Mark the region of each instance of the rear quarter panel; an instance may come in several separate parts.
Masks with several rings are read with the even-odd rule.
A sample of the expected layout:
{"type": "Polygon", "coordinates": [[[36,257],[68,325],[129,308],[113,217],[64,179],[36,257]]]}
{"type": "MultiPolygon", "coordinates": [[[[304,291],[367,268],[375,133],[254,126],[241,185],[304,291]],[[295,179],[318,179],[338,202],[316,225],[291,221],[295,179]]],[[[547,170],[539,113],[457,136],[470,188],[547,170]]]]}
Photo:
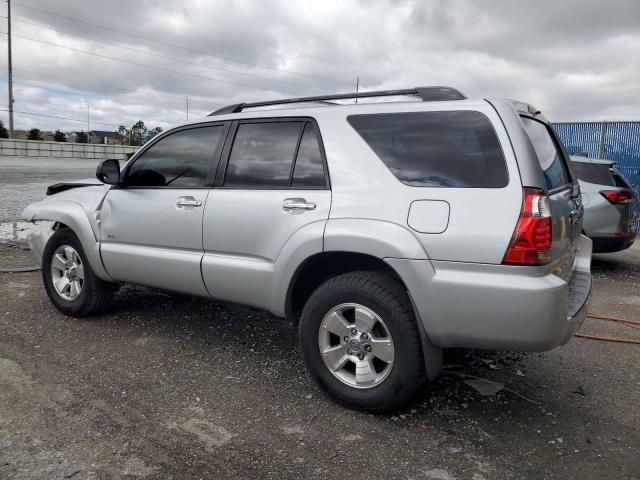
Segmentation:
{"type": "MultiPolygon", "coordinates": [[[[500,263],[512,236],[521,207],[522,190],[518,168],[508,135],[495,110],[485,101],[465,101],[394,104],[374,104],[355,108],[352,114],[410,112],[415,111],[447,111],[466,110],[479,111],[489,118],[501,144],[509,175],[509,182],[506,187],[493,189],[425,187],[412,187],[401,183],[347,121],[349,113],[346,109],[326,109],[318,114],[317,119],[323,137],[332,184],[333,196],[328,232],[333,219],[374,219],[395,224],[410,232],[420,243],[430,259],[487,263],[500,263]],[[411,229],[407,224],[411,203],[420,200],[444,201],[450,205],[449,219],[445,230],[439,233],[422,233],[411,229]]],[[[405,252],[394,252],[393,256],[408,258],[416,253],[409,250],[405,252]]]]}

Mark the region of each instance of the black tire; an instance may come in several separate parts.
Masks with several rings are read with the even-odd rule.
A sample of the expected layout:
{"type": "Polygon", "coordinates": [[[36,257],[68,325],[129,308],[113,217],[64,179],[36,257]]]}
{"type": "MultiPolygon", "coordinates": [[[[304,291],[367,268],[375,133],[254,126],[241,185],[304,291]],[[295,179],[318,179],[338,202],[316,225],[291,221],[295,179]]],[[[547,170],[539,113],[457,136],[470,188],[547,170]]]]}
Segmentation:
{"type": "Polygon", "coordinates": [[[118,287],[117,284],[107,282],[95,276],[80,242],[72,230],[64,228],[55,232],[48,241],[43,251],[42,264],[42,276],[47,295],[56,308],[67,316],[82,317],[98,313],[104,309],[112,299],[118,287]],[[54,287],[51,266],[54,254],[58,248],[66,245],[71,246],[79,254],[84,270],[84,280],[79,296],[73,300],[68,300],[59,295],[54,287]]]}
{"type": "Polygon", "coordinates": [[[358,271],[344,274],[330,279],[320,286],[312,295],[304,306],[299,326],[299,338],[306,366],[312,377],[340,404],[353,408],[374,413],[388,413],[404,407],[411,403],[426,381],[426,375],[419,333],[412,306],[404,287],[388,275],[367,271],[358,271]],[[367,389],[360,389],[348,385],[335,377],[323,361],[319,345],[319,330],[325,315],[335,307],[345,303],[356,303],[364,306],[376,313],[384,322],[392,337],[395,350],[394,365],[387,377],[379,384],[367,389]]]}

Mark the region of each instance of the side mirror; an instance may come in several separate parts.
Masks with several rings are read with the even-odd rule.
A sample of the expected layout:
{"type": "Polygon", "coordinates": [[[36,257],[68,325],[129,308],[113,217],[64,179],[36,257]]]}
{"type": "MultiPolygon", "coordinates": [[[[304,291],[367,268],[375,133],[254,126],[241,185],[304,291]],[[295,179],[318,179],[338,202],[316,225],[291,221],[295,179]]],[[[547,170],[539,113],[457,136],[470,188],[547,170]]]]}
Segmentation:
{"type": "Polygon", "coordinates": [[[97,179],[106,184],[115,185],[119,184],[120,176],[120,170],[119,161],[115,159],[107,159],[100,163],[97,168],[96,173],[97,179]]]}

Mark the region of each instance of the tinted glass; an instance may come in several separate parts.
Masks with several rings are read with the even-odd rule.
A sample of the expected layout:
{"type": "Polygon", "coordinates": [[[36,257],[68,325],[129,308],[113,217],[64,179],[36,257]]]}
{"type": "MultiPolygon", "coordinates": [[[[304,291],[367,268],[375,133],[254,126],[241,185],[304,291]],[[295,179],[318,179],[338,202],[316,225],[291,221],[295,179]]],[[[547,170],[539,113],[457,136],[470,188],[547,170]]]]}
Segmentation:
{"type": "Polygon", "coordinates": [[[614,171],[613,176],[615,184],[615,186],[622,188],[627,188],[625,189],[633,190],[633,188],[629,182],[626,179],[619,171],[615,170],[614,171]]]}
{"type": "Polygon", "coordinates": [[[276,122],[266,123],[241,124],[238,128],[229,160],[224,185],[231,186],[288,187],[292,164],[299,138],[304,122],[276,122]]]}
{"type": "Polygon", "coordinates": [[[212,126],[179,131],[169,135],[160,140],[143,153],[131,166],[125,181],[127,186],[159,186],[182,187],[201,187],[206,185],[207,175],[211,168],[215,168],[214,161],[214,154],[222,139],[224,126],[212,126]]]}
{"type": "Polygon", "coordinates": [[[610,166],[606,164],[593,164],[585,162],[573,161],[572,159],[571,163],[572,171],[574,172],[578,179],[588,183],[610,186],[615,186],[616,184],[613,174],[610,169],[610,166]]]}
{"type": "Polygon", "coordinates": [[[529,118],[523,117],[522,120],[526,131],[532,143],[543,171],[547,188],[551,190],[569,183],[569,177],[561,153],[556,146],[548,128],[545,124],[529,118]]]}
{"type": "Polygon", "coordinates": [[[325,186],[324,168],[319,144],[313,124],[307,123],[303,134],[295,164],[292,182],[292,187],[320,187],[325,186]]]}
{"type": "Polygon", "coordinates": [[[358,115],[348,117],[350,123],[398,179],[407,185],[434,187],[498,188],[508,185],[508,172],[499,142],[488,118],[479,112],[469,111],[429,112],[358,115]]]}

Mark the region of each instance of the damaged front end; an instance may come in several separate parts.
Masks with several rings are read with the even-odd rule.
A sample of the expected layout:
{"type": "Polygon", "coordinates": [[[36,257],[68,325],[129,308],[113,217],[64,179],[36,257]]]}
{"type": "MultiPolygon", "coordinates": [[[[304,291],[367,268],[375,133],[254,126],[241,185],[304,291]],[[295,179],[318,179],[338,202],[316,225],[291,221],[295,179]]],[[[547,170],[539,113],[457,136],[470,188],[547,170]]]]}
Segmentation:
{"type": "Polygon", "coordinates": [[[96,185],[86,186],[78,181],[79,185],[65,189],[29,205],[23,210],[21,217],[26,221],[39,224],[40,228],[31,236],[27,240],[36,261],[41,265],[43,251],[49,239],[58,228],[70,228],[80,241],[90,264],[94,272],[98,277],[108,281],[111,280],[104,268],[101,261],[99,252],[100,238],[100,214],[103,201],[110,187],[106,185],[96,185]]]}

